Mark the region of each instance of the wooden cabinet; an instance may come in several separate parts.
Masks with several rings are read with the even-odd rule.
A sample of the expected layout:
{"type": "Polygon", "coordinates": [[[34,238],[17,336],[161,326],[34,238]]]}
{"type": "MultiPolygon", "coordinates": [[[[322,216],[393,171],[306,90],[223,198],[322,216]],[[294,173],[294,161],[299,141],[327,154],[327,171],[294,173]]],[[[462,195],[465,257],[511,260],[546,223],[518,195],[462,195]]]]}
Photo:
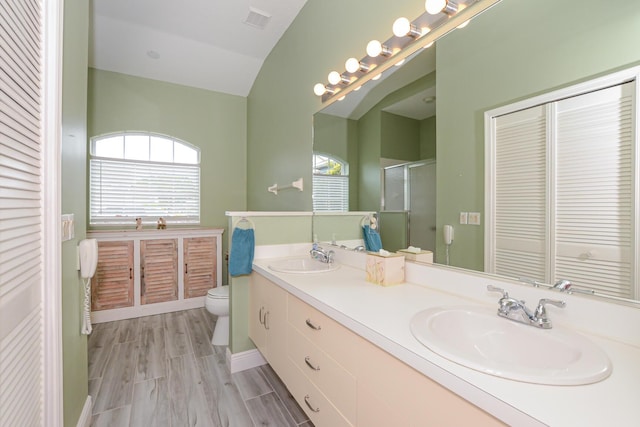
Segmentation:
{"type": "Polygon", "coordinates": [[[265,358],[276,372],[283,373],[287,366],[287,350],[286,346],[287,334],[287,292],[260,275],[253,273],[250,278],[249,303],[250,310],[249,317],[249,336],[265,358]]]}
{"type": "Polygon", "coordinates": [[[219,267],[221,263],[221,240],[223,229],[174,229],[168,230],[116,231],[94,231],[87,233],[89,238],[98,239],[99,255],[97,272],[92,281],[92,323],[98,323],[199,307],[203,307],[207,291],[221,283],[222,275],[219,267]]]}
{"type": "MultiPolygon", "coordinates": [[[[262,353],[285,383],[296,400],[316,427],[358,426],[363,427],[387,427],[393,425],[412,427],[473,425],[486,427],[505,426],[500,421],[353,332],[301,300],[288,293],[255,272],[251,279],[250,298],[250,335],[262,353]],[[269,297],[277,295],[276,300],[281,301],[283,293],[286,299],[284,306],[287,312],[284,362],[280,351],[282,344],[280,333],[277,338],[270,336],[271,329],[264,327],[264,323],[274,328],[267,319],[275,306],[280,306],[269,301],[269,297]]],[[[277,327],[279,331],[283,319],[279,318],[277,327]]]]}
{"type": "Polygon", "coordinates": [[[217,286],[216,273],[217,265],[216,261],[217,245],[216,238],[208,236],[209,237],[193,237],[184,239],[184,290],[185,298],[189,298],[207,295],[208,290],[217,286]]]}
{"type": "Polygon", "coordinates": [[[140,250],[141,304],[146,304],[178,300],[177,239],[150,239],[140,241],[140,250]]]}
{"type": "Polygon", "coordinates": [[[92,310],[106,310],[133,306],[134,302],[134,248],[133,241],[107,241],[98,243],[98,262],[95,274],[92,281],[92,310]]]}

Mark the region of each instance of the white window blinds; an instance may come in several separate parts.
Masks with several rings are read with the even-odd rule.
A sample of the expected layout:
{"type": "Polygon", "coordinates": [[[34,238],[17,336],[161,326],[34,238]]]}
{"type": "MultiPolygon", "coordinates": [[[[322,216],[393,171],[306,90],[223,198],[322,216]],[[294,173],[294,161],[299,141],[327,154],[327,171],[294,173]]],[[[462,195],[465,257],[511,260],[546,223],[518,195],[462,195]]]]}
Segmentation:
{"type": "Polygon", "coordinates": [[[313,175],[313,211],[348,211],[349,188],[348,181],[349,177],[342,175],[313,175]]]}
{"type": "Polygon", "coordinates": [[[0,426],[43,425],[43,364],[42,251],[41,243],[43,214],[41,207],[43,199],[41,187],[42,167],[41,107],[42,21],[41,2],[36,0],[0,1],[0,105],[0,342],[0,426]]]}
{"type": "Polygon", "coordinates": [[[154,222],[160,217],[175,223],[199,223],[200,203],[200,169],[199,165],[168,164],[162,163],[92,158],[90,162],[90,224],[135,224],[135,217],[142,217],[144,222],[154,222]]]}
{"type": "Polygon", "coordinates": [[[631,82],[583,94],[494,118],[493,163],[496,178],[493,184],[493,223],[489,238],[493,249],[488,255],[487,271],[514,277],[528,277],[552,283],[560,279],[568,279],[577,286],[617,297],[635,298],[635,256],[634,221],[637,216],[634,183],[638,175],[635,162],[634,136],[635,116],[634,103],[635,83],[631,82]]]}

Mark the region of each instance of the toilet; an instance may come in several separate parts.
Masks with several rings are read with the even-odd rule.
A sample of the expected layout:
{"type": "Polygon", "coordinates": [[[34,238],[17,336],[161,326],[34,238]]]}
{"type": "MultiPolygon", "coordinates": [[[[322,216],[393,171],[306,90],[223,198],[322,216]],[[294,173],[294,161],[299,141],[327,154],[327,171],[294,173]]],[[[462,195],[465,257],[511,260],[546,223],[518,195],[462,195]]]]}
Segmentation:
{"type": "Polygon", "coordinates": [[[217,316],[216,324],[211,341],[213,345],[224,346],[228,345],[229,337],[229,286],[219,286],[209,290],[205,302],[206,309],[211,313],[217,316]]]}

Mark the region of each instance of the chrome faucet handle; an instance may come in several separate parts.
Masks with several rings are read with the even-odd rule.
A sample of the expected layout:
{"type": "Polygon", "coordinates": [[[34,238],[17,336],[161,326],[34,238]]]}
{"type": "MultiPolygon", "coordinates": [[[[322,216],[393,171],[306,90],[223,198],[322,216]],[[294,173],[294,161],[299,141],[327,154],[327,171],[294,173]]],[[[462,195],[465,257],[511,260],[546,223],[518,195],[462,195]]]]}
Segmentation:
{"type": "Polygon", "coordinates": [[[541,327],[546,329],[551,328],[551,321],[548,319],[545,307],[545,305],[550,304],[560,308],[564,308],[566,306],[566,302],[561,300],[555,300],[543,298],[539,302],[537,307],[534,313],[534,317],[531,319],[541,327]]]}
{"type": "Polygon", "coordinates": [[[505,298],[509,298],[508,292],[506,291],[502,288],[496,287],[492,285],[487,285],[487,290],[493,292],[498,292],[502,293],[502,297],[505,298]]]}
{"type": "Polygon", "coordinates": [[[554,289],[557,289],[563,292],[565,291],[569,291],[572,285],[572,284],[569,280],[563,279],[559,279],[553,286],[554,289]]]}

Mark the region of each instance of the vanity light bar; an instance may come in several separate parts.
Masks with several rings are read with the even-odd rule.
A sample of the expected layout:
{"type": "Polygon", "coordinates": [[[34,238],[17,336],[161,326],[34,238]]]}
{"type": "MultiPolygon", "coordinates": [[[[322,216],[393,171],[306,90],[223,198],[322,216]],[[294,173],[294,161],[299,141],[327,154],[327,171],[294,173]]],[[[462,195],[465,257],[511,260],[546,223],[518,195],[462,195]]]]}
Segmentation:
{"type": "Polygon", "coordinates": [[[398,18],[393,24],[393,36],[384,42],[373,40],[367,45],[367,56],[359,60],[353,57],[348,59],[345,64],[346,71],[342,73],[334,71],[329,75],[329,84],[318,83],[314,87],[314,93],[322,98],[322,102],[328,105],[343,98],[350,92],[358,89],[364,84],[370,80],[378,79],[384,71],[395,65],[399,65],[407,58],[423,48],[430,47],[435,41],[449,32],[464,25],[471,19],[502,0],[467,0],[458,4],[450,0],[425,0],[425,12],[413,21],[403,18],[398,18]]]}

